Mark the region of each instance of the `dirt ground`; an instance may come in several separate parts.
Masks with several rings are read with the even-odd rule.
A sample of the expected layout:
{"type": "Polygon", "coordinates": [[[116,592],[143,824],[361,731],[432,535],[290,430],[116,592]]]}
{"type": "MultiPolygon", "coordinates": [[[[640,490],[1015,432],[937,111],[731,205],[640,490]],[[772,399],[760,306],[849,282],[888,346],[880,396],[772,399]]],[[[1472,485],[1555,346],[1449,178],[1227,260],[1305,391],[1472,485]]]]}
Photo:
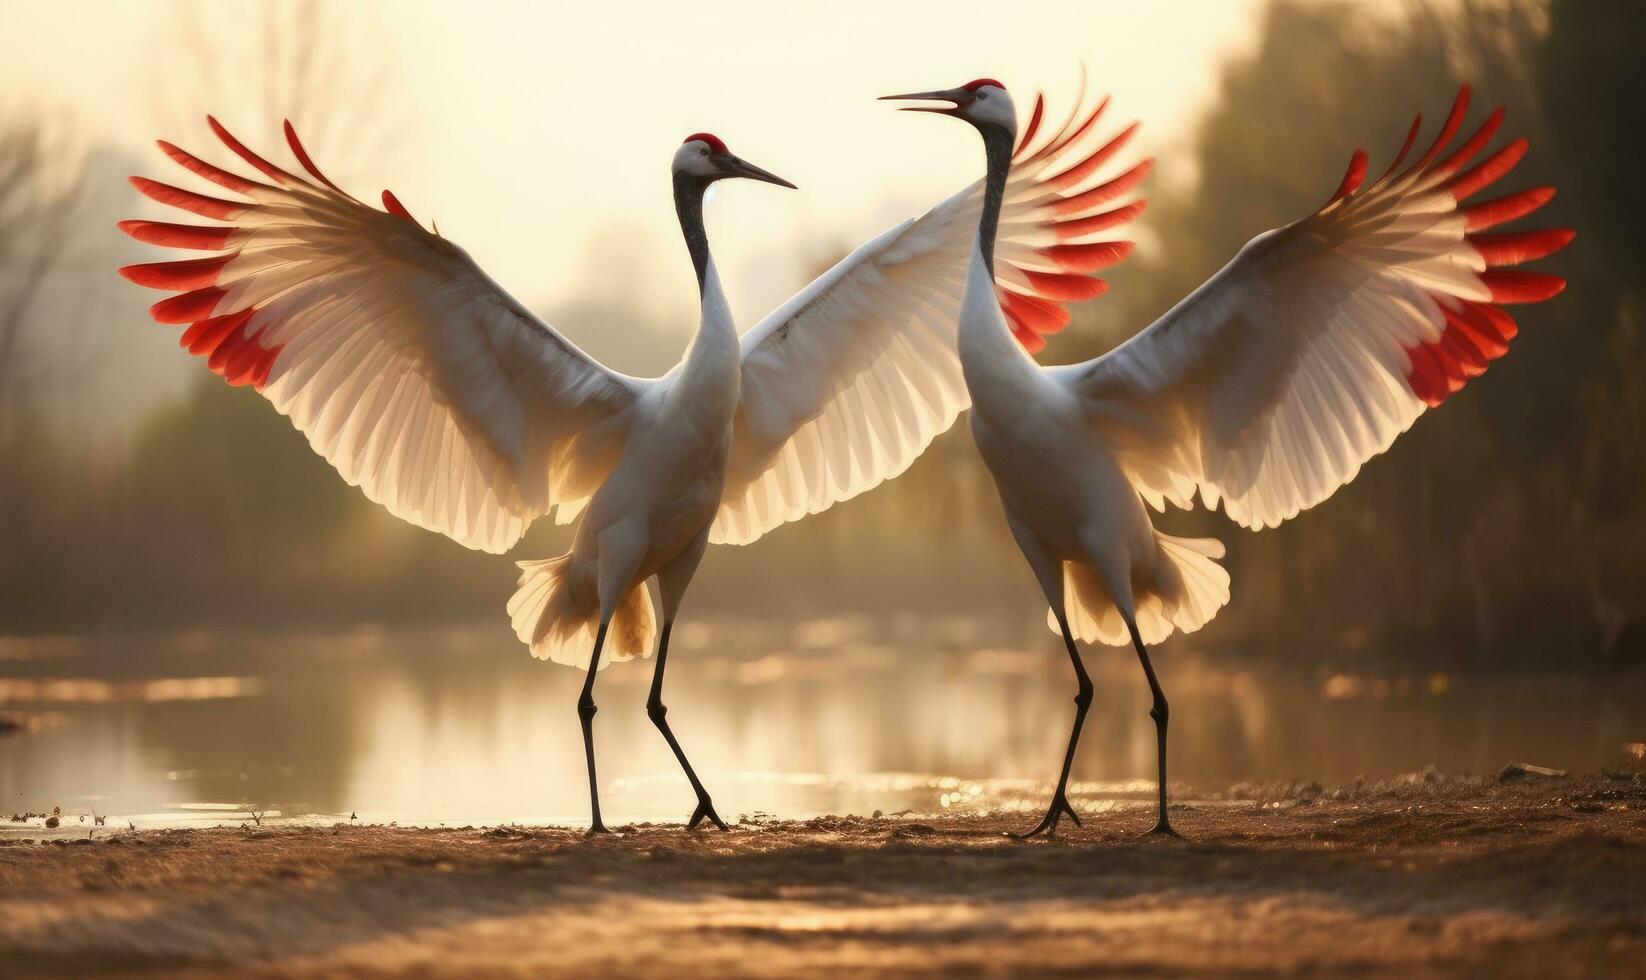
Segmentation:
{"type": "Polygon", "coordinates": [[[742,822],[725,833],[640,824],[600,838],[557,829],[417,829],[369,826],[142,831],[98,838],[0,842],[0,975],[162,972],[169,975],[561,975],[756,976],[1262,974],[1646,976],[1646,774],[1631,772],[1558,779],[1453,779],[1422,773],[1374,786],[1245,786],[1173,810],[1183,840],[1145,839],[1146,809],[1097,813],[1052,841],[1015,842],[1001,832],[1033,821],[1021,813],[742,822]]]}

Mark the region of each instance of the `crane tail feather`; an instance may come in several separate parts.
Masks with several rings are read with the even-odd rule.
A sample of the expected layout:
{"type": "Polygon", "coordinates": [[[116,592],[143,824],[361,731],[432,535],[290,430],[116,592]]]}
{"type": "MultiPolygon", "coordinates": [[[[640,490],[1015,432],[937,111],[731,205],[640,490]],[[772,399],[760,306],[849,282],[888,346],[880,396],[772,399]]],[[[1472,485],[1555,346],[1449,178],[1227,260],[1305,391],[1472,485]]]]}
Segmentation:
{"type": "MultiPolygon", "coordinates": [[[[522,574],[506,608],[518,638],[530,647],[533,658],[586,669],[593,651],[600,611],[594,563],[576,561],[570,553],[549,559],[517,562],[522,574]]],[[[654,611],[644,583],[632,587],[614,611],[601,657],[601,669],[613,662],[649,656],[656,633],[654,611]]]]}

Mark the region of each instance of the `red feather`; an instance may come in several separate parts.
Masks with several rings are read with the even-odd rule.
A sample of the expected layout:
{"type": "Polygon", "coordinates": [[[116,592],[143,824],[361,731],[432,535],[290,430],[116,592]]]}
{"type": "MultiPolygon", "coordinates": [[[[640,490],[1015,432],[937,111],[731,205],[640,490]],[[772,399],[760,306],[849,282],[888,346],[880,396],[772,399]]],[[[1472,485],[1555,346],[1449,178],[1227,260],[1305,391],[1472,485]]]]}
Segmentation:
{"type": "Polygon", "coordinates": [[[1527,151],[1530,143],[1522,137],[1505,146],[1473,168],[1458,175],[1447,185],[1455,200],[1462,201],[1504,176],[1520,161],[1527,151]]]}
{"type": "Polygon", "coordinates": [[[1526,303],[1539,302],[1551,298],[1564,290],[1566,283],[1564,278],[1550,274],[1514,269],[1490,269],[1480,275],[1482,282],[1490,289],[1493,303],[1526,303]]]}
{"type": "Polygon", "coordinates": [[[415,220],[410,213],[390,190],[386,189],[382,193],[382,200],[385,208],[389,213],[402,218],[415,224],[415,220]]]}
{"type": "Polygon", "coordinates": [[[177,295],[154,304],[150,309],[151,316],[159,323],[191,323],[211,317],[217,304],[227,293],[214,285],[177,295]]]}
{"type": "Polygon", "coordinates": [[[1424,155],[1407,173],[1422,170],[1436,158],[1457,132],[1466,113],[1472,91],[1469,83],[1464,83],[1460,87],[1446,121],[1434,141],[1424,155]]]}
{"type": "Polygon", "coordinates": [[[1514,265],[1542,258],[1563,248],[1575,238],[1575,232],[1569,229],[1548,229],[1532,231],[1499,233],[1479,233],[1466,236],[1467,240],[1490,266],[1514,265]]]}
{"type": "Polygon", "coordinates": [[[1466,228],[1471,231],[1485,230],[1519,218],[1536,211],[1555,196],[1555,188],[1546,186],[1530,189],[1462,208],[1466,228]]]}
{"type": "Polygon", "coordinates": [[[1502,337],[1494,323],[1467,305],[1457,310],[1441,308],[1447,322],[1447,333],[1455,332],[1467,336],[1473,347],[1489,360],[1502,356],[1508,349],[1507,340],[1502,337]]]}
{"type": "Polygon", "coordinates": [[[1511,315],[1499,308],[1489,304],[1464,300],[1463,304],[1465,313],[1474,317],[1471,321],[1484,323],[1491,332],[1502,340],[1505,345],[1518,334],[1518,325],[1511,315]]]}
{"type": "Polygon", "coordinates": [[[1070,320],[1070,314],[1062,305],[1016,293],[997,287],[997,293],[1004,311],[1015,321],[1038,334],[1056,333],[1064,328],[1070,320]]]}
{"type": "Polygon", "coordinates": [[[1495,109],[1477,131],[1454,153],[1438,165],[1437,169],[1443,173],[1450,173],[1465,165],[1474,155],[1478,153],[1496,132],[1504,119],[1504,110],[1500,107],[1495,109]]]}
{"type": "Polygon", "coordinates": [[[245,205],[201,195],[142,177],[134,176],[128,178],[133,187],[146,196],[160,203],[179,208],[202,216],[219,220],[232,220],[249,209],[245,205]]]}
{"type": "Polygon", "coordinates": [[[1052,261],[1062,270],[1072,272],[1091,272],[1111,266],[1125,259],[1134,247],[1134,243],[1127,241],[1116,241],[1085,244],[1055,245],[1036,249],[1037,253],[1052,261]]]}
{"type": "Polygon", "coordinates": [[[289,146],[300,163],[308,173],[328,187],[341,193],[341,189],[323,174],[313,162],[310,156],[301,142],[290,120],[285,120],[283,129],[289,146]]]}
{"type": "Polygon", "coordinates": [[[1022,155],[1027,149],[1037,132],[1043,118],[1044,108],[1044,95],[1037,92],[1035,103],[1029,121],[1014,153],[1014,159],[1022,155]]]}
{"type": "Polygon", "coordinates": [[[1059,237],[1064,239],[1080,237],[1106,230],[1133,220],[1147,208],[1147,201],[1141,199],[1130,204],[1109,211],[1083,218],[1057,222],[1053,226],[1059,237]]]}
{"type": "Polygon", "coordinates": [[[1071,145],[1083,136],[1096,122],[1110,103],[1110,97],[1104,96],[1094,107],[1082,122],[1071,130],[1068,125],[1075,118],[1073,114],[1056,137],[1034,154],[1031,159],[1038,160],[1047,158],[1071,145]]]}
{"type": "Polygon", "coordinates": [[[136,240],[155,245],[213,251],[223,249],[236,229],[232,227],[205,227],[141,220],[126,220],[118,222],[117,227],[136,240]]]}
{"type": "Polygon", "coordinates": [[[1024,269],[1019,269],[1033,291],[1043,298],[1074,302],[1089,300],[1102,296],[1108,291],[1108,284],[1104,279],[1060,273],[1047,273],[1024,269]]]}
{"type": "Polygon", "coordinates": [[[1139,128],[1139,123],[1133,122],[1105,144],[1085,159],[1056,175],[1045,179],[1046,183],[1060,189],[1070,187],[1081,182],[1105,163],[1109,158],[1126,144],[1139,128]]]}
{"type": "Polygon", "coordinates": [[[246,147],[213,117],[208,115],[207,120],[210,127],[218,137],[229,149],[266,176],[278,184],[284,184],[295,179],[292,175],[277,167],[246,147]]]}
{"type": "Polygon", "coordinates": [[[1331,205],[1357,191],[1363,183],[1368,167],[1368,157],[1364,150],[1356,148],[1353,153],[1345,173],[1338,187],[1328,201],[1327,206],[1331,205]]]}
{"type": "Polygon", "coordinates": [[[1439,406],[1450,392],[1444,371],[1428,343],[1407,350],[1411,365],[1407,381],[1414,395],[1431,407],[1439,406]]]}
{"type": "Polygon", "coordinates": [[[1478,376],[1484,372],[1488,365],[1488,359],[1482,351],[1475,346],[1467,333],[1449,327],[1443,332],[1440,344],[1451,356],[1454,362],[1460,365],[1463,375],[1469,378],[1478,376]]]}
{"type": "Polygon", "coordinates": [[[259,186],[266,186],[219,168],[202,160],[166,141],[161,140],[156,143],[162,151],[175,162],[198,176],[237,193],[247,194],[259,186]]]}
{"type": "Polygon", "coordinates": [[[1406,158],[1414,143],[1421,126],[1422,115],[1418,114],[1414,119],[1399,151],[1383,174],[1379,177],[1379,181],[1383,180],[1395,171],[1406,158]]]}
{"type": "Polygon", "coordinates": [[[224,266],[237,257],[238,252],[208,258],[130,265],[120,268],[119,273],[132,282],[146,287],[176,291],[184,291],[196,289],[214,284],[224,266]]]}
{"type": "Polygon", "coordinates": [[[1151,171],[1153,158],[1146,158],[1123,174],[1083,192],[1064,198],[1052,197],[1051,206],[1054,212],[1060,215],[1084,212],[1107,203],[1125,194],[1137,186],[1151,171]]]}
{"type": "Polygon", "coordinates": [[[192,324],[180,337],[179,343],[193,355],[209,355],[234,330],[245,325],[254,313],[256,309],[250,308],[238,312],[201,320],[192,324]]]}

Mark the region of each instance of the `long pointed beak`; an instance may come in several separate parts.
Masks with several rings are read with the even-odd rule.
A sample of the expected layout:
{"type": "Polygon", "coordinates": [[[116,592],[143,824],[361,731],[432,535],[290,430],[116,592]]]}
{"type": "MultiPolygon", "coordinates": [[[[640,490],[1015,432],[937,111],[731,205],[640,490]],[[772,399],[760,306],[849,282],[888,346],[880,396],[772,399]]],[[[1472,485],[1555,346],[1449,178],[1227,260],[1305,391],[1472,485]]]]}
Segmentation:
{"type": "Polygon", "coordinates": [[[909,111],[926,112],[949,115],[957,114],[960,108],[970,97],[970,93],[963,89],[953,89],[882,96],[879,100],[942,101],[950,102],[954,105],[941,107],[927,106],[908,106],[900,107],[900,111],[909,111]]]}
{"type": "Polygon", "coordinates": [[[721,161],[723,168],[732,176],[747,178],[774,184],[792,189],[798,189],[794,184],[782,178],[731,154],[727,154],[721,161]]]}

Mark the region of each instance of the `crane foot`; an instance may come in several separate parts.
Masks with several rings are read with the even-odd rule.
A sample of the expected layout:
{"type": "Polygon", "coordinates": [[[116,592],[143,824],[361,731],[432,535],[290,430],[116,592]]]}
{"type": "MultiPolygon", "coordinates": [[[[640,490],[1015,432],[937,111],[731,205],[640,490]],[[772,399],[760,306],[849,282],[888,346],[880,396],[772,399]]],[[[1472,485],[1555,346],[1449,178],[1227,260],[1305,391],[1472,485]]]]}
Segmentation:
{"type": "Polygon", "coordinates": [[[1081,820],[1070,805],[1062,789],[1058,789],[1045,816],[1033,829],[1025,833],[1014,833],[1008,832],[1007,836],[1017,840],[1026,840],[1043,834],[1048,837],[1054,837],[1061,817],[1067,815],[1077,826],[1082,826],[1081,820]]]}
{"type": "Polygon", "coordinates": [[[706,796],[702,796],[687,825],[689,830],[695,830],[702,821],[706,819],[713,823],[717,828],[723,831],[728,830],[728,826],[716,812],[710,799],[706,796]]]}

